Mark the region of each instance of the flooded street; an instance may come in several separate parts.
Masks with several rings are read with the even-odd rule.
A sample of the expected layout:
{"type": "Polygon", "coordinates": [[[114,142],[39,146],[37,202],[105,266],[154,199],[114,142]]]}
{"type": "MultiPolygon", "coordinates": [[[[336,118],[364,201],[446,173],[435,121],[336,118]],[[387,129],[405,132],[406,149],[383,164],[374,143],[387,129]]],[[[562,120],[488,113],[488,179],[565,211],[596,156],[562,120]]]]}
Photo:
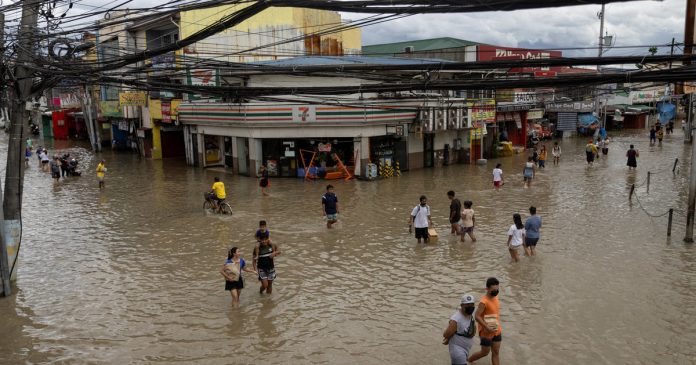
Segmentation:
{"type": "MultiPolygon", "coordinates": [[[[696,246],[683,244],[690,152],[679,129],[660,147],[649,147],[647,133],[614,133],[608,156],[588,168],[584,160],[585,138],[564,140],[561,166],[548,161],[546,169],[538,172],[531,189],[522,189],[523,155],[489,161],[487,166],[459,165],[408,172],[399,178],[371,182],[334,180],[342,214],[335,230],[327,230],[321,215],[320,199],[327,181],[305,182],[299,179],[272,179],[271,197],[262,197],[255,179],[234,176],[215,169],[190,168],[180,160],[154,161],[108,151],[98,156],[62,141],[58,151],[79,156],[84,176],[54,183],[33,157],[25,176],[22,247],[15,295],[0,299],[0,363],[67,363],[328,364],[449,364],[448,348],[442,345],[442,334],[463,293],[484,294],[485,278],[495,276],[501,280],[502,363],[511,364],[693,364],[696,354],[696,246]],[[229,247],[237,245],[250,263],[258,220],[268,220],[273,239],[284,252],[276,261],[278,275],[272,296],[259,296],[256,278],[247,273],[240,308],[232,308],[219,271],[229,247]],[[537,257],[512,264],[505,246],[513,212],[527,217],[528,206],[535,205],[544,222],[537,257]],[[461,243],[449,235],[447,190],[474,202],[477,243],[461,243]],[[438,244],[420,245],[408,233],[407,218],[422,193],[428,196],[440,238],[438,244]],[[231,217],[205,214],[201,194],[209,189],[215,176],[222,177],[234,212],[231,217]],[[654,216],[675,208],[672,238],[667,238],[667,217],[650,218],[635,199],[629,203],[630,184],[636,184],[641,206],[654,216]],[[93,172],[99,158],[107,159],[106,189],[100,193],[93,172]],[[627,172],[625,152],[632,142],[641,153],[636,172],[627,172]],[[499,192],[491,189],[491,169],[502,162],[506,184],[499,192]],[[674,159],[679,157],[678,174],[671,174],[674,159]],[[649,194],[644,179],[652,171],[649,194]]],[[[7,136],[2,133],[2,170],[3,184],[7,136]]],[[[476,364],[490,364],[488,357],[476,364]]]]}

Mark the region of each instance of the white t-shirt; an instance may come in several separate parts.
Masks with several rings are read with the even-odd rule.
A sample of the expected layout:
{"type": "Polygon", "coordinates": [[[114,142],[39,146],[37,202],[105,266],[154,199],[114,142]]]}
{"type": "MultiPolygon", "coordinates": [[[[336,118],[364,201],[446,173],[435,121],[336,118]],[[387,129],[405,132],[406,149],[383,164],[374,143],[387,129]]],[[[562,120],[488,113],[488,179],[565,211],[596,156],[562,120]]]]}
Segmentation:
{"type": "Polygon", "coordinates": [[[512,236],[512,238],[510,242],[510,246],[516,247],[522,245],[523,241],[523,235],[525,232],[524,228],[520,229],[517,228],[515,224],[513,224],[509,229],[507,234],[509,235],[507,236],[512,236]]]}
{"type": "Polygon", "coordinates": [[[502,169],[498,168],[494,168],[496,169],[493,169],[493,181],[502,181],[502,175],[503,173],[502,169]]]}
{"type": "Polygon", "coordinates": [[[418,205],[412,210],[411,216],[415,217],[414,222],[414,228],[428,228],[428,216],[430,216],[430,208],[427,204],[425,207],[418,205]]]}

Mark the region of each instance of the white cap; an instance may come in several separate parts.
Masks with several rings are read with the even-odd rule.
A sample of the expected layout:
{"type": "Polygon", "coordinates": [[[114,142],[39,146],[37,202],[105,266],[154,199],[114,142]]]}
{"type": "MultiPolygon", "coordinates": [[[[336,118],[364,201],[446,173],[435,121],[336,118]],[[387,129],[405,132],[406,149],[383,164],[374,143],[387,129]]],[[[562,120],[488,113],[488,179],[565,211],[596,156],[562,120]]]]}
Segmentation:
{"type": "Polygon", "coordinates": [[[460,304],[474,304],[475,302],[475,298],[473,295],[469,294],[465,294],[461,299],[460,304]]]}

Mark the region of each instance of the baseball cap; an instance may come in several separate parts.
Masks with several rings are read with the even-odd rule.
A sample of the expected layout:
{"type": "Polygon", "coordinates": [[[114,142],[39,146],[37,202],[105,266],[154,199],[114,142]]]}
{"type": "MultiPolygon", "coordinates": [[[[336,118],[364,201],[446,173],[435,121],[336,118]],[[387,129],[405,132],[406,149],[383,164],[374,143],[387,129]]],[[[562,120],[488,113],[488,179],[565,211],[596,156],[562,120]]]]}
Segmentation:
{"type": "Polygon", "coordinates": [[[462,298],[461,297],[460,304],[473,304],[475,303],[475,299],[473,295],[469,294],[465,294],[462,298]]]}

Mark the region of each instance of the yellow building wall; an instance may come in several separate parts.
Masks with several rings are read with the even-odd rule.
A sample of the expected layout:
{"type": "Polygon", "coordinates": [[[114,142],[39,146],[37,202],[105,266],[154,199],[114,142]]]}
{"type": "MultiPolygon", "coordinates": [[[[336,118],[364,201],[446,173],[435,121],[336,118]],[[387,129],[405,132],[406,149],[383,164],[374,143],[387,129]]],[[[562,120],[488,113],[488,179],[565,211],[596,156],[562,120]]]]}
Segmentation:
{"type": "MultiPolygon", "coordinates": [[[[361,29],[354,29],[341,32],[326,34],[315,38],[301,39],[305,35],[337,27],[343,23],[340,14],[332,11],[295,8],[270,8],[232,28],[185,48],[181,54],[187,56],[222,60],[230,62],[248,62],[308,55],[338,55],[359,53],[361,48],[361,29]],[[234,53],[289,39],[298,39],[297,41],[266,47],[241,54],[234,53]]],[[[180,14],[180,39],[188,37],[227,15],[248,6],[248,4],[241,5],[227,5],[214,8],[185,11],[180,14]]]]}

